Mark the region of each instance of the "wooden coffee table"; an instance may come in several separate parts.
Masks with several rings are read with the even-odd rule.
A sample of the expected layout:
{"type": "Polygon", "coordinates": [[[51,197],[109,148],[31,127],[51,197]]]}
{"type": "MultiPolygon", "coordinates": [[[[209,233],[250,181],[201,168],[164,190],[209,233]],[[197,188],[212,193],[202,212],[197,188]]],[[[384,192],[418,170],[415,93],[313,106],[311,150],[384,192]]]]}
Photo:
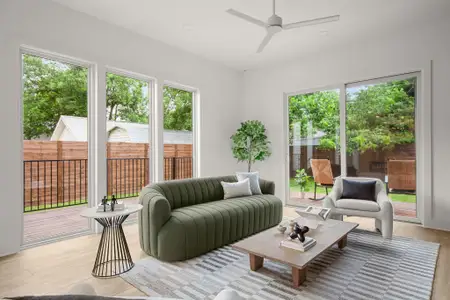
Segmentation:
{"type": "Polygon", "coordinates": [[[284,263],[292,267],[293,286],[297,287],[303,283],[306,279],[307,265],[323,252],[332,246],[337,243],[340,249],[344,248],[347,243],[347,234],[359,225],[354,223],[339,221],[330,219],[326,221],[316,229],[310,231],[307,235],[316,239],[318,243],[306,252],[301,252],[291,249],[287,249],[279,246],[280,242],[288,237],[287,232],[282,234],[274,227],[242,240],[232,245],[232,247],[238,250],[249,253],[250,263],[250,268],[253,272],[263,267],[264,258],[284,263]]]}

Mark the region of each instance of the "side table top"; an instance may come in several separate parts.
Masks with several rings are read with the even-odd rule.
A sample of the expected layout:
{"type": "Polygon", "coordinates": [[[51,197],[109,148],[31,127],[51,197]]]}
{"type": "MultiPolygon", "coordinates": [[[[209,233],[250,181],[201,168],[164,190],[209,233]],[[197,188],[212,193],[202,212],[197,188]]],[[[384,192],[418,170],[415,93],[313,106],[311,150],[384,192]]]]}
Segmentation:
{"type": "Polygon", "coordinates": [[[85,208],[87,209],[82,210],[80,214],[82,217],[89,218],[108,218],[117,216],[128,215],[135,213],[141,210],[144,207],[140,204],[126,204],[125,208],[124,210],[110,211],[106,212],[100,211],[102,212],[97,212],[97,207],[85,208]]]}

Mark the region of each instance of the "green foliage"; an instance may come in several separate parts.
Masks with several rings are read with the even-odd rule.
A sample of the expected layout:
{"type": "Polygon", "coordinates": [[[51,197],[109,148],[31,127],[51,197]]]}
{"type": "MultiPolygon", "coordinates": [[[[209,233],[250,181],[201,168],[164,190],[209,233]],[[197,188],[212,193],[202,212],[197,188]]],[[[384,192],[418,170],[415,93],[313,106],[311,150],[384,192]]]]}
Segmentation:
{"type": "Polygon", "coordinates": [[[172,87],[165,86],[163,90],[164,124],[164,129],[177,130],[185,130],[192,131],[192,93],[187,91],[180,90],[172,87]]]}
{"type": "Polygon", "coordinates": [[[148,89],[148,83],[140,80],[110,73],[107,73],[106,80],[106,96],[108,120],[120,121],[124,121],[136,123],[148,124],[148,111],[149,107],[148,98],[143,91],[148,89]]]}
{"type": "Polygon", "coordinates": [[[356,150],[362,152],[371,149],[390,149],[397,144],[414,143],[415,139],[414,135],[415,123],[414,97],[408,94],[413,87],[414,83],[406,80],[368,86],[366,89],[361,89],[354,95],[349,94],[347,97],[347,124],[346,128],[347,142],[347,147],[349,152],[356,150]]]}
{"type": "MultiPolygon", "coordinates": [[[[415,113],[414,109],[415,81],[411,80],[403,80],[363,87],[352,93],[347,93],[346,112],[347,151],[351,153],[355,151],[364,152],[368,150],[385,149],[390,149],[399,144],[414,143],[415,113]]],[[[289,111],[290,133],[291,143],[294,138],[313,136],[319,132],[325,134],[320,139],[320,149],[339,149],[339,91],[325,91],[289,97],[289,111]]]]}
{"type": "Polygon", "coordinates": [[[309,136],[313,136],[319,131],[325,133],[325,136],[320,139],[322,149],[336,149],[338,141],[339,131],[339,93],[336,91],[325,91],[308,94],[293,96],[289,98],[289,113],[290,135],[290,139],[309,136]],[[299,127],[298,135],[294,137],[294,129],[295,125],[299,127]]]}
{"type": "Polygon", "coordinates": [[[25,139],[30,139],[39,137],[42,135],[51,135],[59,119],[60,115],[69,115],[87,117],[87,70],[84,68],[59,63],[28,55],[23,56],[24,88],[23,95],[24,115],[23,122],[25,139]]]}
{"type": "MultiPolygon", "coordinates": [[[[24,128],[24,139],[30,139],[37,138],[43,135],[48,136],[52,134],[61,115],[87,117],[88,74],[86,68],[76,66],[45,59],[30,55],[23,55],[23,73],[24,87],[23,94],[24,116],[23,120],[24,128]]],[[[149,83],[139,80],[114,74],[108,73],[106,77],[106,109],[108,120],[122,121],[147,124],[149,112],[147,92],[149,83]]],[[[175,130],[192,130],[192,93],[171,88],[164,87],[164,128],[175,130]]]]}
{"type": "Polygon", "coordinates": [[[296,169],[296,174],[294,179],[297,185],[299,185],[301,191],[304,191],[305,189],[311,181],[311,176],[307,175],[305,169],[298,169],[297,171],[296,169]]]}
{"type": "Polygon", "coordinates": [[[235,134],[231,136],[232,144],[232,152],[234,157],[238,159],[239,162],[246,161],[248,164],[248,170],[250,173],[252,165],[256,161],[262,161],[269,157],[271,154],[269,147],[270,142],[267,139],[265,126],[260,121],[254,120],[251,120],[241,123],[241,127],[237,130],[235,134]]]}

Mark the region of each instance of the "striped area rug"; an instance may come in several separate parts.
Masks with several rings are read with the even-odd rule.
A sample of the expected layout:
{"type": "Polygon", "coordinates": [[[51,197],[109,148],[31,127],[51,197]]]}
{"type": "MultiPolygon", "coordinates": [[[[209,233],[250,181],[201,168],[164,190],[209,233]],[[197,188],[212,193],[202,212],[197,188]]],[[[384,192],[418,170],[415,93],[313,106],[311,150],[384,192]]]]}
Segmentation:
{"type": "Polygon", "coordinates": [[[297,289],[292,287],[291,268],[281,263],[265,260],[264,267],[256,272],[250,271],[248,255],[237,251],[228,246],[218,249],[200,257],[183,262],[171,263],[161,262],[151,257],[138,261],[132,270],[122,275],[122,278],[149,296],[156,296],[185,299],[213,299],[221,290],[226,288],[235,290],[246,299],[265,300],[288,299],[397,299],[407,300],[416,299],[430,299],[434,275],[439,248],[439,244],[415,240],[410,238],[395,237],[391,240],[385,240],[377,233],[359,230],[355,230],[349,234],[347,247],[340,251],[335,245],[316,259],[308,268],[307,281],[297,289]]]}

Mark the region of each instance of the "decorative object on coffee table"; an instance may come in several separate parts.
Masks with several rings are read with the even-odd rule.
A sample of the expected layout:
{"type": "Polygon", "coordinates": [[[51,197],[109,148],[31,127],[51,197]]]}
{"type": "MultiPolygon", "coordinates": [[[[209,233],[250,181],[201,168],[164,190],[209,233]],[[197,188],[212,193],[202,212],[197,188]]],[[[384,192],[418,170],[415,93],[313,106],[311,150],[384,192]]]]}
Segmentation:
{"type": "Polygon", "coordinates": [[[300,208],[298,208],[294,211],[302,217],[302,225],[307,226],[311,229],[315,229],[324,221],[330,216],[330,209],[321,207],[312,206],[308,206],[306,209],[300,208]]]}
{"type": "Polygon", "coordinates": [[[281,224],[279,224],[277,228],[277,229],[280,233],[284,234],[287,229],[287,227],[281,224]]]}
{"type": "Polygon", "coordinates": [[[263,266],[264,258],[284,263],[292,267],[292,272],[293,284],[296,288],[306,280],[306,274],[307,266],[317,257],[326,250],[335,244],[341,249],[345,247],[347,242],[347,234],[359,225],[355,223],[345,222],[330,219],[317,229],[310,232],[308,236],[316,240],[316,244],[312,248],[305,252],[301,252],[294,250],[280,247],[280,243],[286,240],[285,235],[280,235],[275,227],[266,230],[251,236],[231,245],[235,249],[248,253],[250,261],[250,270],[256,271],[263,266]]]}
{"type": "Polygon", "coordinates": [[[306,226],[301,226],[297,223],[296,222],[294,228],[293,232],[290,233],[289,237],[292,239],[298,239],[302,244],[305,240],[305,235],[309,230],[310,229],[306,226]]]}
{"type": "Polygon", "coordinates": [[[131,213],[135,213],[141,210],[143,206],[139,204],[129,204],[122,210],[116,211],[98,212],[96,207],[84,209],[80,214],[83,217],[94,219],[103,226],[103,230],[101,239],[99,245],[96,258],[92,272],[93,277],[100,277],[104,278],[116,276],[128,271],[134,266],[122,226],[123,223],[131,213]]]}

